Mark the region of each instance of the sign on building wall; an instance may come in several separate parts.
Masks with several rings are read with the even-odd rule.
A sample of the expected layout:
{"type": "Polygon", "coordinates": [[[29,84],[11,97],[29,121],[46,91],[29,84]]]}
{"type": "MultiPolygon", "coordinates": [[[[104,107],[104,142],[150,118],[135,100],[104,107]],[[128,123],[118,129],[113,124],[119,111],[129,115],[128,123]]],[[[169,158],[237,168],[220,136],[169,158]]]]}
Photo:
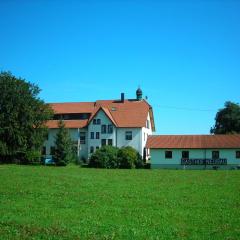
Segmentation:
{"type": "Polygon", "coordinates": [[[227,159],[181,159],[181,165],[227,165],[227,159]]]}

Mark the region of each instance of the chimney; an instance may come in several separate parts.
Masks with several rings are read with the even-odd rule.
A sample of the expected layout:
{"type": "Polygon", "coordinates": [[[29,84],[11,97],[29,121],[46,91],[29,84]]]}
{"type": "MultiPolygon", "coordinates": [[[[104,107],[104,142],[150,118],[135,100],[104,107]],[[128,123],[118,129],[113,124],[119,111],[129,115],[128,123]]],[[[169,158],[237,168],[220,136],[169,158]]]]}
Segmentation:
{"type": "Polygon", "coordinates": [[[121,102],[124,102],[125,98],[124,100],[125,96],[124,98],[124,93],[121,93],[121,102]]]}

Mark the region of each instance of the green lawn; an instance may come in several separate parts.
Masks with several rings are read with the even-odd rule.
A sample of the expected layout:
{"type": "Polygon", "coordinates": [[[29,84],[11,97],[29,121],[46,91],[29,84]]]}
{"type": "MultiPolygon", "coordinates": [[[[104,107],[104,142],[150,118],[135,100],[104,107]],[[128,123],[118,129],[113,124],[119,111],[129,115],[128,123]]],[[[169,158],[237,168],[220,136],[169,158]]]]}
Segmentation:
{"type": "Polygon", "coordinates": [[[218,239],[240,239],[240,171],[203,171],[159,170],[106,170],[79,168],[75,166],[63,167],[0,165],[0,239],[218,239]]]}

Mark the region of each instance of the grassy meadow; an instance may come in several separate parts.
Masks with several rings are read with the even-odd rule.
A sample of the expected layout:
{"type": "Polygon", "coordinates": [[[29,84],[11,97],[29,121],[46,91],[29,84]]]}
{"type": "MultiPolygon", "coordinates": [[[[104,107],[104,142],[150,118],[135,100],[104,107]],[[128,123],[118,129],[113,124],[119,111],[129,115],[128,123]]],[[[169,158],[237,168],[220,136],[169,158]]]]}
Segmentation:
{"type": "Polygon", "coordinates": [[[154,170],[112,170],[80,168],[76,166],[60,167],[0,165],[0,239],[130,239],[240,239],[240,171],[154,170]]]}

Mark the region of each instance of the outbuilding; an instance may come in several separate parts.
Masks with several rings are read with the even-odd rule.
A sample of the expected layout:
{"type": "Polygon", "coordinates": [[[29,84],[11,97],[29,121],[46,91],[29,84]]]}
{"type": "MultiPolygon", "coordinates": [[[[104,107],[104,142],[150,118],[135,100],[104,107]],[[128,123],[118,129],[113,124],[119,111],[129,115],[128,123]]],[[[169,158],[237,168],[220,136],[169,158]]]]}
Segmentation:
{"type": "Polygon", "coordinates": [[[240,134],[234,134],[232,135],[157,135],[149,136],[146,146],[147,149],[150,150],[150,156],[151,168],[162,168],[185,169],[229,169],[240,168],[240,134]]]}

